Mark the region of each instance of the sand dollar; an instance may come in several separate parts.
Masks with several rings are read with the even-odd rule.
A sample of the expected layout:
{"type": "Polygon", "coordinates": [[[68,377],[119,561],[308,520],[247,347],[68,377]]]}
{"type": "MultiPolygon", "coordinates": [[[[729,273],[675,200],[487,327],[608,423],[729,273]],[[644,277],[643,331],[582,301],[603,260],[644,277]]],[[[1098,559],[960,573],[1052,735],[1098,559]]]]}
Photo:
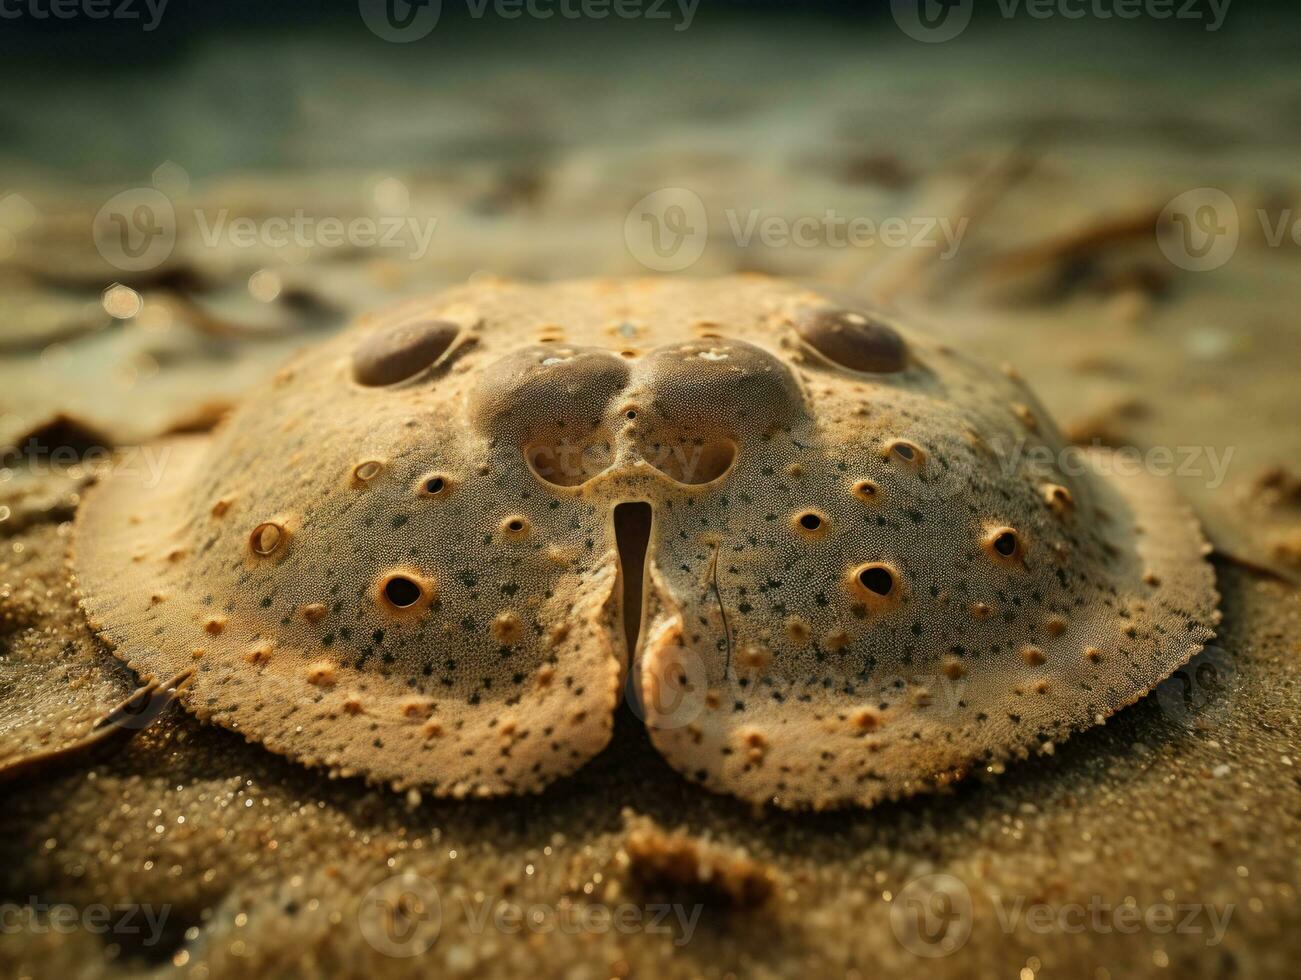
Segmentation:
{"type": "Polygon", "coordinates": [[[532,792],[580,766],[607,745],[626,689],[654,744],[683,775],[717,791],[788,807],[866,804],[946,784],[977,767],[1059,740],[1134,701],[1191,657],[1212,634],[1218,599],[1199,526],[1165,483],[1071,451],[1026,386],[872,310],[850,311],[799,285],[749,275],[714,281],[595,280],[544,285],[483,280],[404,309],[407,328],[371,319],[303,353],[212,435],[167,442],[168,464],[157,486],[124,467],[89,492],[76,521],[74,566],[87,613],[121,658],[148,678],[195,670],[184,697],[189,710],[307,764],[452,796],[532,792]],[[456,370],[427,371],[456,342],[456,370]]]}

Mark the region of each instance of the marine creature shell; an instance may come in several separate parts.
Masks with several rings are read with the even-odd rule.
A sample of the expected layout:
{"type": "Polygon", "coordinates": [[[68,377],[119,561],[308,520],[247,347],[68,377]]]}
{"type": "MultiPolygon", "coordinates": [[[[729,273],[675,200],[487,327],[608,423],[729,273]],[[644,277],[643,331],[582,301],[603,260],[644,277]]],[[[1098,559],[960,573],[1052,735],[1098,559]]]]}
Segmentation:
{"type": "Polygon", "coordinates": [[[786,807],[861,806],[945,784],[971,769],[1057,741],[1134,701],[1193,655],[1212,634],[1218,602],[1205,542],[1191,512],[1155,477],[1106,472],[1095,454],[1071,449],[1025,385],[867,307],[846,308],[801,285],[749,275],[721,280],[601,280],[540,284],[485,280],[368,319],[297,357],[209,436],[171,440],[161,483],[124,469],[90,491],[77,518],[73,564],[89,619],[146,680],[194,670],[182,699],[191,712],[310,765],[453,796],[533,792],[584,764],[608,743],[625,693],[670,764],[708,788],[786,807]]]}

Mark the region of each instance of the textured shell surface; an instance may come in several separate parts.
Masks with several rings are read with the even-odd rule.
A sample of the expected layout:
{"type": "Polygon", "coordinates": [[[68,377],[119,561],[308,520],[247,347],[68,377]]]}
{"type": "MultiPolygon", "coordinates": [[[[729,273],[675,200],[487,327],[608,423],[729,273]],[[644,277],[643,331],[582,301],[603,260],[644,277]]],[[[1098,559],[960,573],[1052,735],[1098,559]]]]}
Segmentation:
{"type": "Polygon", "coordinates": [[[601,752],[625,703],[647,724],[655,747],[685,776],[717,791],[786,807],[860,806],[944,785],[975,768],[1042,748],[1138,699],[1212,637],[1218,599],[1198,522],[1164,482],[1068,446],[1025,384],[871,308],[841,304],[808,287],[761,276],[714,280],[588,280],[543,284],[486,279],[372,316],[291,360],[209,435],[169,440],[160,482],[123,467],[90,490],[77,518],[72,562],[86,613],[117,655],[147,679],[194,671],[182,700],[193,713],[311,766],[458,797],[538,791],[601,752]]]}

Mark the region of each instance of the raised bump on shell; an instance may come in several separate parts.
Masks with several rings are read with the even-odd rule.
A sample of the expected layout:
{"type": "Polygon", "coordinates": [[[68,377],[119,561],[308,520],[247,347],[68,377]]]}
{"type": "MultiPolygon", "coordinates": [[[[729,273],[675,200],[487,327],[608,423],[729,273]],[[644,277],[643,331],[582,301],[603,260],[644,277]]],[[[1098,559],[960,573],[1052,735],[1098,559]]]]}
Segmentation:
{"type": "Polygon", "coordinates": [[[795,325],[800,338],[829,361],[855,371],[877,373],[895,373],[903,370],[907,363],[907,346],[898,332],[871,314],[854,310],[821,310],[800,318],[795,325]]]}
{"type": "Polygon", "coordinates": [[[455,324],[441,319],[426,319],[398,325],[373,333],[360,344],[353,355],[353,378],[358,384],[369,387],[389,386],[408,379],[435,363],[452,345],[461,329],[455,324]]]}

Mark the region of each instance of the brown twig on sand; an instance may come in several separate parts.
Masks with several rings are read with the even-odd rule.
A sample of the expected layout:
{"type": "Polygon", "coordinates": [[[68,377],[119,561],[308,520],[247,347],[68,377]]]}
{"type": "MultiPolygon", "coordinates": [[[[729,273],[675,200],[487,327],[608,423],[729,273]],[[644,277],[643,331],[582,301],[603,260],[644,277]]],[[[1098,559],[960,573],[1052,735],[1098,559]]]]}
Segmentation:
{"type": "MultiPolygon", "coordinates": [[[[968,187],[948,215],[952,220],[965,219],[968,228],[991,212],[1006,195],[1029,175],[1038,164],[1041,153],[1032,149],[1032,140],[1027,138],[1010,149],[979,175],[968,187]]],[[[910,249],[896,262],[886,264],[874,278],[869,288],[874,299],[884,304],[892,303],[900,295],[922,289],[939,255],[936,249],[910,249]]]]}
{"type": "Polygon", "coordinates": [[[303,317],[302,322],[270,328],[250,327],[233,319],[215,314],[206,308],[187,291],[173,289],[166,292],[167,299],[184,317],[186,322],[199,331],[214,337],[250,340],[280,338],[305,327],[309,327],[335,313],[334,309],[306,291],[298,291],[282,298],[281,303],[291,303],[303,317]]]}
{"type": "Polygon", "coordinates": [[[996,256],[987,263],[986,270],[996,276],[1009,277],[1036,271],[1044,267],[1057,268],[1089,261],[1113,246],[1142,239],[1154,235],[1160,215],[1159,210],[1143,209],[1138,211],[1106,218],[1041,242],[996,256]]]}

